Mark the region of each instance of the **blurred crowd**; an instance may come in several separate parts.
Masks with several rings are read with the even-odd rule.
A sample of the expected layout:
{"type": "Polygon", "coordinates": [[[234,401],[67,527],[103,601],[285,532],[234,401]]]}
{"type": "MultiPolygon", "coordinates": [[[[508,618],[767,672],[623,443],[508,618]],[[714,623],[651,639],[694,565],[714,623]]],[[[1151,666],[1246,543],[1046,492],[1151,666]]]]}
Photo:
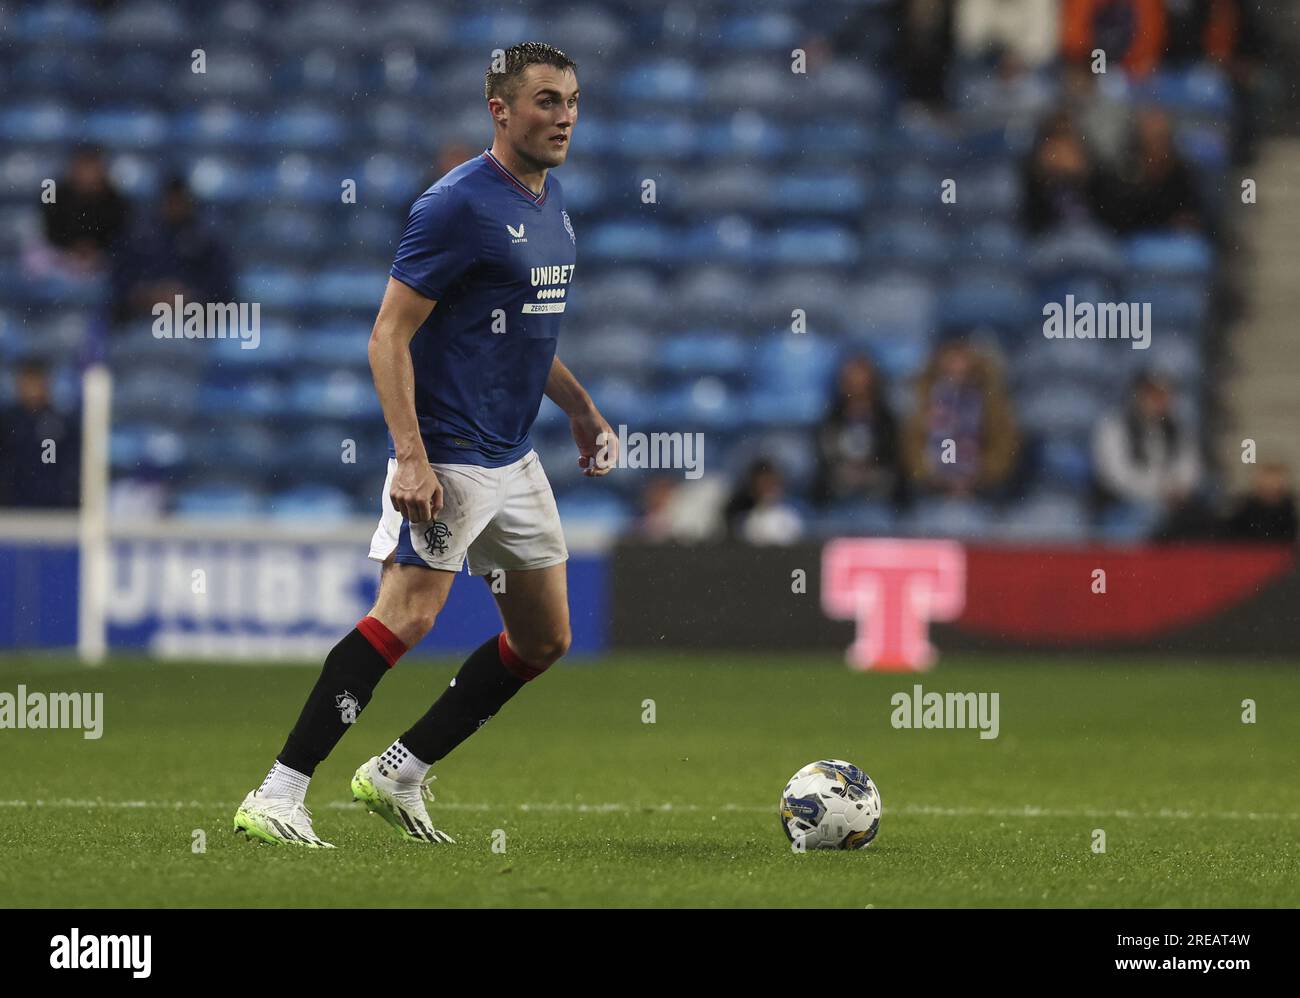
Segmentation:
{"type": "MultiPolygon", "coordinates": [[[[942,342],[913,388],[911,415],[901,419],[891,409],[881,375],[866,356],[851,356],[838,371],[835,389],[813,440],[817,464],[816,485],[808,503],[792,495],[776,462],[763,456],[755,460],[716,512],[691,493],[708,491],[665,473],[646,487],[637,535],[645,541],[673,541],[730,538],[756,544],[788,544],[803,538],[807,514],[840,502],[881,503],[899,514],[924,497],[1005,501],[1017,493],[1021,435],[996,360],[963,337],[942,342]]],[[[1133,380],[1126,405],[1099,417],[1091,439],[1094,479],[1089,502],[1097,515],[1119,502],[1145,514],[1155,541],[1237,541],[1296,542],[1297,512],[1289,468],[1274,461],[1256,466],[1247,492],[1218,503],[1212,499],[1198,436],[1176,416],[1170,384],[1157,373],[1144,372],[1133,380]]]]}
{"type": "MultiPolygon", "coordinates": [[[[1257,118],[1253,98],[1265,42],[1254,5],[1237,0],[897,0],[889,5],[898,42],[889,47],[890,67],[911,113],[939,122],[960,113],[968,121],[987,112],[1026,129],[1018,180],[1019,224],[1030,237],[1094,230],[1111,239],[1150,231],[1193,232],[1218,240],[1215,209],[1176,140],[1175,122],[1166,107],[1117,99],[1108,79],[1145,80],[1167,68],[1214,65],[1228,78],[1233,99],[1231,157],[1241,163],[1253,155],[1257,118]],[[1096,65],[1098,49],[1105,52],[1104,73],[1096,65]]],[[[911,376],[890,378],[887,364],[857,343],[846,349],[828,386],[824,411],[803,441],[813,473],[794,476],[780,453],[760,453],[697,484],[672,473],[646,477],[632,533],[651,542],[733,538],[759,544],[796,541],[825,512],[848,507],[862,515],[846,529],[889,530],[906,511],[928,502],[1012,509],[1032,473],[1034,425],[1009,385],[1007,342],[961,324],[938,329],[911,376]]],[[[128,198],[114,182],[104,150],[88,143],[73,149],[57,182],[58,197],[41,206],[41,236],[23,247],[25,274],[102,275],[109,323],[139,322],[157,302],[234,300],[238,279],[227,232],[197,200],[184,170],[166,176],[147,200],[128,198]]],[[[1133,376],[1122,405],[1097,415],[1088,446],[1088,505],[1096,517],[1117,506],[1139,511],[1148,525],[1142,535],[1164,540],[1211,538],[1295,540],[1296,516],[1288,468],[1261,463],[1246,495],[1220,496],[1199,426],[1180,414],[1178,386],[1155,365],[1133,376]]],[[[16,367],[7,405],[0,407],[0,506],[75,506],[77,502],[79,417],[58,396],[48,364],[29,359],[16,367]],[[58,462],[20,461],[37,440],[52,442],[58,462]]],[[[803,42],[814,61],[819,51],[852,57],[881,5],[865,5],[860,18],[803,42]]],[[[437,155],[430,174],[435,177],[477,152],[477,147],[449,141],[437,155]]]]}

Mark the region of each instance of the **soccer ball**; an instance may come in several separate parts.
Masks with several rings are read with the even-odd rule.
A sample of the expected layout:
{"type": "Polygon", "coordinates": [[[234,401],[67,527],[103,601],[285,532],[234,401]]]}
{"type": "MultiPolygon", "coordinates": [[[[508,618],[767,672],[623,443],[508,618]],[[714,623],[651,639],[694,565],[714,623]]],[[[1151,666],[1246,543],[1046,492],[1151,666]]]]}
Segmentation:
{"type": "Polygon", "coordinates": [[[882,812],[882,804],[879,791],[868,775],[856,766],[841,760],[822,760],[806,765],[791,777],[783,792],[780,803],[781,826],[788,839],[798,847],[805,849],[860,849],[871,843],[877,834],[882,812]]]}

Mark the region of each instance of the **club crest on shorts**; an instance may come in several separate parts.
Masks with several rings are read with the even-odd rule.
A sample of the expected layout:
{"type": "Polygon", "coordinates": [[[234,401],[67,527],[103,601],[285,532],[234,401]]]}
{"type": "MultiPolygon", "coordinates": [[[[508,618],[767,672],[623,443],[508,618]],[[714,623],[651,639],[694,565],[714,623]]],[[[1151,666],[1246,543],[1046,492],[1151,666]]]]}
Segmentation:
{"type": "Polygon", "coordinates": [[[335,697],[336,706],[339,710],[342,722],[346,724],[355,723],[360,709],[359,700],[352,694],[346,690],[335,697]]]}
{"type": "Polygon", "coordinates": [[[451,531],[445,523],[435,520],[424,530],[424,538],[427,549],[433,554],[445,554],[448,549],[448,539],[451,535],[451,531]]]}

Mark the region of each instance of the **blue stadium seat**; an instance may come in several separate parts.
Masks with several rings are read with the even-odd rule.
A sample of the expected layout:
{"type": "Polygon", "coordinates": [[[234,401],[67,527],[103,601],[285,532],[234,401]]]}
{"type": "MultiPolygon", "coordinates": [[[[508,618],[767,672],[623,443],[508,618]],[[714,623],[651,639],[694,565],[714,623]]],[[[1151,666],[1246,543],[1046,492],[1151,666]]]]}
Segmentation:
{"type": "Polygon", "coordinates": [[[271,418],[291,413],[290,400],[280,382],[270,377],[251,378],[245,373],[238,376],[214,375],[206,379],[199,387],[197,395],[197,406],[200,411],[216,413],[233,413],[271,418]]]}
{"type": "Polygon", "coordinates": [[[1104,511],[1101,516],[1096,528],[1096,538],[1104,543],[1125,544],[1132,544],[1150,537],[1158,525],[1162,514],[1158,508],[1126,504],[1116,504],[1104,511]]]}
{"type": "Polygon", "coordinates": [[[1152,280],[1136,278],[1125,283],[1124,301],[1151,304],[1152,323],[1157,330],[1182,329],[1196,334],[1201,331],[1209,310],[1209,290],[1203,283],[1180,280],[1152,280]]]}
{"type": "Polygon", "coordinates": [[[728,49],[737,51],[774,50],[787,50],[796,45],[805,30],[799,20],[783,12],[768,11],[759,13],[736,15],[725,18],[718,27],[718,36],[721,44],[728,49]]]}
{"type": "Polygon", "coordinates": [[[295,379],[291,391],[293,408],[302,415],[323,418],[363,417],[381,412],[370,378],[354,372],[335,371],[325,378],[315,374],[295,379]]]}
{"type": "Polygon", "coordinates": [[[1114,276],[1122,273],[1126,264],[1122,246],[1114,237],[1096,228],[1084,226],[1065,226],[1047,232],[1036,239],[1030,251],[1029,266],[1037,274],[1044,277],[1056,274],[1096,274],[1104,276],[1114,276]]]}
{"type": "Polygon", "coordinates": [[[838,225],[792,223],[773,234],[769,232],[757,247],[761,257],[767,261],[787,265],[847,266],[856,262],[860,255],[859,241],[850,228],[838,225]]]}
{"type": "Polygon", "coordinates": [[[810,532],[823,537],[886,537],[896,535],[900,529],[900,519],[897,510],[885,501],[851,500],[833,504],[818,511],[810,526],[810,532]]]}
{"type": "Polygon", "coordinates": [[[387,273],[387,267],[371,267],[367,268],[331,268],[318,274],[312,288],[313,296],[317,304],[324,307],[335,306],[342,308],[373,308],[376,312],[383,296],[387,273]]]}
{"type": "Polygon", "coordinates": [[[781,178],[775,185],[775,199],[782,212],[791,211],[852,216],[864,210],[868,201],[867,183],[862,177],[841,171],[804,171],[781,178]]]}
{"type": "Polygon", "coordinates": [[[11,106],[0,110],[0,138],[8,142],[20,141],[50,143],[74,141],[80,130],[79,118],[64,105],[55,101],[39,100],[11,106]]]}
{"type": "Polygon", "coordinates": [[[595,255],[622,262],[666,262],[672,259],[676,251],[677,241],[666,227],[647,221],[639,222],[626,221],[603,223],[584,236],[584,250],[595,255]]]}
{"type": "Polygon", "coordinates": [[[84,43],[96,41],[103,35],[103,25],[99,15],[83,6],[67,3],[26,5],[14,14],[13,28],[14,36],[24,42],[40,43],[55,39],[61,39],[68,43],[84,43]]]}
{"type": "Polygon", "coordinates": [[[761,238],[750,221],[741,215],[729,215],[718,220],[702,222],[693,226],[675,244],[677,253],[689,260],[716,262],[722,261],[738,264],[757,262],[761,251],[761,238]]]}
{"type": "Polygon", "coordinates": [[[998,519],[991,506],[981,501],[968,499],[923,498],[917,501],[903,519],[902,528],[910,536],[923,537],[976,538],[988,535],[998,519]]]}
{"type": "Polygon", "coordinates": [[[700,332],[677,335],[662,343],[653,360],[660,371],[684,375],[696,375],[737,376],[743,373],[752,354],[746,341],[739,336],[715,330],[706,330],[700,332]]]}
{"type": "Polygon", "coordinates": [[[621,75],[618,85],[618,92],[623,100],[633,105],[642,101],[659,104],[668,103],[688,106],[698,102],[702,93],[701,81],[695,68],[690,62],[679,58],[663,58],[634,65],[621,75]]]}
{"type": "Polygon", "coordinates": [[[1165,276],[1204,278],[1211,272],[1214,262],[1213,248],[1207,239],[1197,234],[1166,232],[1146,232],[1131,237],[1125,246],[1127,267],[1131,273],[1144,277],[1165,276]]]}
{"type": "Polygon", "coordinates": [[[1077,439],[1086,438],[1107,408],[1107,400],[1088,386],[1049,385],[1043,389],[1032,392],[1023,399],[1018,408],[1018,423],[1039,434],[1077,439]]]}
{"type": "Polygon", "coordinates": [[[915,340],[929,337],[938,322],[938,296],[932,281],[918,273],[889,269],[862,283],[850,287],[845,301],[849,309],[848,321],[851,329],[869,337],[883,337],[915,340]]]}
{"type": "Polygon", "coordinates": [[[990,326],[1002,329],[1020,328],[1033,319],[1031,293],[1023,282],[1012,279],[972,275],[960,278],[942,295],[939,313],[942,326],[958,328],[980,326],[990,326]]]}
{"type": "Polygon", "coordinates": [[[1059,438],[1047,438],[1036,448],[1037,478],[1045,487],[1070,489],[1082,493],[1088,486],[1092,478],[1092,468],[1090,451],[1087,442],[1082,439],[1071,440],[1059,438]]]}
{"type": "Polygon", "coordinates": [[[125,423],[114,427],[109,440],[109,460],[113,470],[122,472],[159,470],[177,467],[185,457],[187,446],[186,437],[170,426],[147,423],[125,423]]]}
{"type": "Polygon", "coordinates": [[[177,4],[156,0],[127,0],[114,6],[106,15],[103,28],[105,40],[121,45],[144,43],[157,46],[172,44],[179,47],[190,39],[190,28],[177,4]]]}
{"type": "Polygon", "coordinates": [[[255,177],[247,166],[230,157],[211,155],[205,155],[194,161],[189,170],[188,181],[191,188],[200,200],[221,203],[240,201],[257,194],[265,197],[269,190],[255,177]]]}
{"type": "Polygon", "coordinates": [[[692,432],[703,430],[733,431],[742,426],[746,417],[741,393],[713,375],[685,379],[675,386],[653,396],[654,428],[672,431],[692,432]]]}
{"type": "Polygon", "coordinates": [[[86,139],[113,148],[156,149],[167,140],[169,123],[165,116],[148,108],[105,108],[94,110],[87,114],[82,125],[86,139]]]}
{"type": "Polygon", "coordinates": [[[625,157],[633,158],[643,156],[659,159],[678,159],[690,156],[697,152],[700,140],[698,130],[692,121],[679,118],[650,117],[638,118],[633,117],[617,122],[614,127],[614,133],[619,147],[625,157]]]}
{"type": "Polygon", "coordinates": [[[865,243],[865,254],[875,265],[909,268],[924,272],[939,269],[947,263],[949,246],[946,236],[938,226],[907,217],[891,219],[882,219],[872,229],[865,243]]]}
{"type": "Polygon", "coordinates": [[[197,110],[180,112],[174,117],[172,127],[172,139],[194,147],[210,147],[227,150],[238,149],[250,143],[258,127],[255,117],[235,104],[220,102],[211,102],[197,110]]]}
{"type": "Polygon", "coordinates": [[[1171,110],[1196,112],[1210,116],[1225,117],[1231,112],[1233,101],[1231,84],[1221,71],[1208,65],[1201,65],[1190,69],[1157,71],[1134,86],[1134,97],[1140,101],[1153,102],[1171,110]]]}
{"type": "Polygon", "coordinates": [[[238,483],[199,485],[179,490],[175,498],[174,508],[176,516],[188,518],[249,518],[265,511],[265,499],[257,490],[238,483]]]}
{"type": "MultiPolygon", "coordinates": [[[[297,106],[278,108],[266,117],[257,140],[269,148],[315,150],[336,149],[344,145],[349,135],[348,123],[344,117],[322,106],[305,104],[297,106]]],[[[337,197],[339,193],[339,173],[333,176],[332,193],[337,197]]]]}
{"type": "Polygon", "coordinates": [[[1082,543],[1088,539],[1090,532],[1090,517],[1085,503],[1075,496],[1046,493],[1032,496],[1006,508],[994,527],[995,536],[1003,540],[1019,542],[1065,542],[1082,543]]]}
{"type": "Polygon", "coordinates": [[[265,504],[267,514],[276,519],[300,522],[315,522],[346,519],[352,512],[352,501],[348,492],[336,486],[320,483],[299,485],[270,495],[265,504]]]}
{"type": "Polygon", "coordinates": [[[261,303],[263,307],[276,307],[293,308],[310,304],[316,299],[306,274],[299,269],[260,267],[252,271],[243,271],[238,278],[239,300],[261,303]]]}

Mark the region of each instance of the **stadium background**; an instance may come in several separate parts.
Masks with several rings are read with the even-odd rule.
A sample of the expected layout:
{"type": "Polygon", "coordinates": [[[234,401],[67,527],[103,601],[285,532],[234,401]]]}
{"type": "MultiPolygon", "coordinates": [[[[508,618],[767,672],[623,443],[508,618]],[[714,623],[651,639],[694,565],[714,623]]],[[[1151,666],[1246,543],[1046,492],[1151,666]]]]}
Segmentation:
{"type": "MultiPolygon", "coordinates": [[[[580,240],[582,275],[569,306],[561,352],[616,427],[704,435],[704,475],[626,469],[596,484],[580,479],[562,413],[545,401],[534,433],[575,549],[575,605],[592,609],[578,648],[604,644],[609,551],[616,542],[786,545],[848,535],[1076,545],[1231,539],[1292,541],[1293,384],[1285,370],[1295,144],[1289,139],[1294,17],[1238,3],[969,3],[593,4],[556,11],[538,5],[158,3],[13,4],[0,7],[4,221],[0,229],[0,399],[5,408],[3,505],[29,509],[75,508],[80,498],[82,371],[102,360],[113,374],[106,511],[88,527],[114,537],[109,642],[179,652],[231,650],[216,638],[243,631],[288,638],[238,645],[241,654],[313,655],[366,596],[368,565],[345,562],[375,515],[385,432],[368,373],[365,340],[407,206],[435,177],[489,143],[480,80],[490,51],[519,38],[546,37],[578,59],[584,102],[564,185],[580,240]],[[985,431],[973,489],[926,478],[923,449],[956,431],[926,406],[940,352],[953,342],[974,345],[985,431]],[[1152,470],[1129,457],[1098,467],[1100,423],[1124,419],[1140,372],[1165,385],[1173,499],[1135,480],[1152,470]],[[259,303],[261,342],[157,340],[148,305],[182,290],[201,301],[259,303]],[[1152,346],[1044,338],[1042,304],[1077,300],[1150,303],[1152,346]],[[860,355],[874,365],[875,400],[866,423],[837,422],[833,395],[843,367],[860,355]],[[229,600],[168,599],[200,561],[229,600]],[[58,446],[58,461],[37,460],[33,434],[58,446]],[[856,481],[836,480],[827,469],[848,462],[864,469],[856,481]],[[1068,172],[1075,150],[1090,164],[1084,180],[1068,172]],[[1257,442],[1254,468],[1240,458],[1244,438],[1257,442]],[[50,179],[64,201],[44,204],[50,179]]],[[[0,639],[9,646],[71,644],[78,562],[69,519],[7,515],[0,639]]],[[[440,625],[441,639],[456,647],[490,618],[490,603],[472,598],[440,625]]]]}
{"type": "Polygon", "coordinates": [[[1016,905],[1296,905],[1297,874],[1295,520],[1288,469],[1297,466],[1296,219],[1300,215],[1295,6],[1195,0],[602,3],[0,3],[0,649],[0,690],[93,690],[105,696],[104,738],[57,730],[0,731],[11,782],[0,800],[0,898],[10,905],[1016,905]],[[341,848],[320,857],[245,848],[216,832],[265,768],[323,655],[369,606],[378,572],[363,554],[378,508],[386,441],[366,364],[366,341],[408,205],[433,179],[489,142],[481,79],[492,50],[537,37],[577,59],[583,106],[563,180],[580,257],[559,351],[616,427],[704,435],[704,475],[622,468],[598,481],[580,479],[563,418],[545,401],[534,438],[558,493],[571,550],[574,654],[439,766],[437,817],[465,847],[432,857],[381,839],[343,795],[359,751],[405,724],[498,621],[485,586],[461,579],[427,642],[388,677],[355,732],[313,777],[317,827],[341,848]],[[821,564],[833,540],[893,540],[961,562],[961,609],[927,621],[940,666],[922,677],[845,669],[855,622],[828,616],[821,564]],[[776,793],[796,767],[819,757],[845,757],[869,769],[885,800],[884,830],[867,855],[792,858],[774,819],[776,793]],[[147,305],[180,287],[194,300],[259,303],[260,345],[155,339],[147,305]],[[930,691],[993,691],[1002,697],[1001,735],[894,729],[890,701],[918,680],[930,691]],[[1152,305],[1152,346],[1046,339],[1041,309],[1066,297],[1152,305]],[[976,481],[952,481],[926,456],[973,408],[996,432],[975,434],[976,481]],[[836,406],[837,383],[873,402],[836,406]],[[486,847],[505,831],[509,857],[486,847]]]}

